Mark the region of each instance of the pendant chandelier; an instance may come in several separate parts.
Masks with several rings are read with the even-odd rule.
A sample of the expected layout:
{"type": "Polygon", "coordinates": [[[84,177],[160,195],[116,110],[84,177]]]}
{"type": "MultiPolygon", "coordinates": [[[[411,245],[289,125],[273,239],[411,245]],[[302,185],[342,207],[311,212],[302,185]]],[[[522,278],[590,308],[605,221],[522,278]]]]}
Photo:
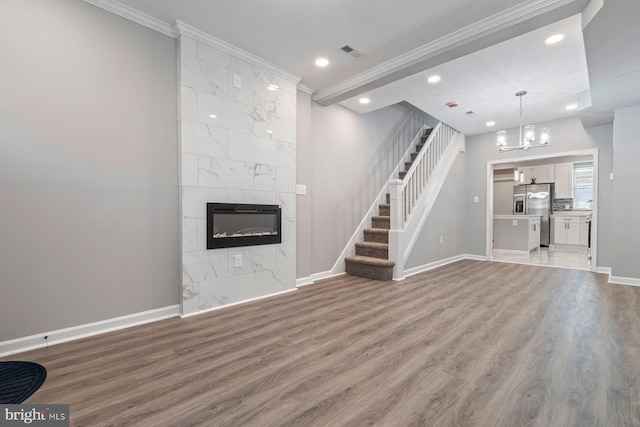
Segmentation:
{"type": "Polygon", "coordinates": [[[500,152],[505,152],[515,150],[527,150],[531,148],[544,147],[550,143],[550,128],[542,128],[539,140],[536,143],[535,125],[526,125],[523,129],[522,120],[523,111],[522,102],[522,97],[528,93],[525,91],[519,91],[514,95],[520,98],[519,117],[520,115],[519,136],[518,145],[507,145],[506,130],[497,131],[497,146],[500,152]]]}

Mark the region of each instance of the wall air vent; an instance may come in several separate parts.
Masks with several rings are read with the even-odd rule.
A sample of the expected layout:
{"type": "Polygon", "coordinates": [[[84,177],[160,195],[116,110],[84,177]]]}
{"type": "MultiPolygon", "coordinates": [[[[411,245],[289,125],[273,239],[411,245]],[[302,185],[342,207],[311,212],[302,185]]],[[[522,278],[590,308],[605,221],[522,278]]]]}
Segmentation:
{"type": "Polygon", "coordinates": [[[351,56],[356,58],[361,56],[361,54],[358,50],[346,43],[341,45],[336,48],[347,54],[351,56]]]}

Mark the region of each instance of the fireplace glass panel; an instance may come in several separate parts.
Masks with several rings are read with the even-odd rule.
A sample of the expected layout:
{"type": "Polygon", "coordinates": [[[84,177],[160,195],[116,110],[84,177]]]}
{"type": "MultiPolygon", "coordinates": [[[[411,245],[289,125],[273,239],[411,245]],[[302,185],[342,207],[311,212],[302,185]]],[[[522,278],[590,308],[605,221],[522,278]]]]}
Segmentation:
{"type": "Polygon", "coordinates": [[[256,236],[271,235],[278,235],[277,224],[277,219],[275,214],[239,213],[233,214],[218,214],[214,213],[213,228],[213,237],[216,238],[256,236]]]}
{"type": "Polygon", "coordinates": [[[207,249],[223,248],[258,245],[281,243],[281,208],[277,205],[251,205],[241,204],[207,203],[207,249]]]}

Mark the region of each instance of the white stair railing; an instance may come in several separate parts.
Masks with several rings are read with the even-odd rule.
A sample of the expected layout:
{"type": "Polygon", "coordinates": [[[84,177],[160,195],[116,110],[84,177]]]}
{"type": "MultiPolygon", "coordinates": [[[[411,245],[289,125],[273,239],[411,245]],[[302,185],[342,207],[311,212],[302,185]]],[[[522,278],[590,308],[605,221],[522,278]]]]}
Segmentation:
{"type": "Polygon", "coordinates": [[[418,233],[418,228],[414,223],[408,233],[407,232],[412,218],[419,210],[428,211],[433,204],[447,174],[455,159],[458,149],[462,149],[465,138],[454,129],[440,121],[434,128],[405,176],[402,180],[396,179],[391,181],[389,186],[391,219],[389,239],[389,259],[395,261],[394,274],[394,279],[404,279],[404,264],[416,237],[407,238],[406,234],[418,233]],[[448,155],[446,167],[442,167],[441,160],[454,139],[456,142],[455,153],[452,146],[448,155]],[[434,172],[445,176],[438,176],[434,185],[434,172]],[[425,203],[424,196],[429,196],[430,200],[425,203]],[[460,138],[453,138],[458,134],[460,138]],[[424,194],[429,191],[429,195],[424,194]]]}

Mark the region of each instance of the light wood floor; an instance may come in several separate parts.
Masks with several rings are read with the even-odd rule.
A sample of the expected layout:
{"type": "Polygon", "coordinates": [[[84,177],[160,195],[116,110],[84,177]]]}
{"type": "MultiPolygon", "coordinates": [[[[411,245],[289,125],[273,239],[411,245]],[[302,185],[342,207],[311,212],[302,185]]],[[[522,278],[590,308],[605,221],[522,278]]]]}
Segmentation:
{"type": "Polygon", "coordinates": [[[182,320],[172,319],[10,357],[42,363],[50,374],[45,384],[26,403],[70,403],[72,426],[136,425],[147,426],[321,426],[364,425],[397,426],[640,426],[640,288],[606,284],[606,276],[583,271],[493,262],[462,261],[398,282],[378,282],[343,276],[287,294],[182,320]]]}

